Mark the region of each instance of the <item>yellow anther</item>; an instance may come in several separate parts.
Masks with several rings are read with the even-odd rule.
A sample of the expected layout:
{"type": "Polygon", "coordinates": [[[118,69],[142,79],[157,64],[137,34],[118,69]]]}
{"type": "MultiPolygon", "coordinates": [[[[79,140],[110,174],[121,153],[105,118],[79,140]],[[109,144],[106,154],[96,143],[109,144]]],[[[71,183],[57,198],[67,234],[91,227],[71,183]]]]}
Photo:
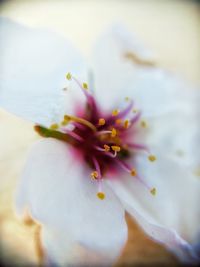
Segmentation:
{"type": "Polygon", "coordinates": [[[100,118],[98,122],[98,125],[102,126],[105,125],[106,122],[104,118],[100,118]]]}
{"type": "Polygon", "coordinates": [[[109,146],[105,144],[104,146],[104,150],[107,152],[111,151],[110,150],[110,146],[109,146]]]}
{"type": "Polygon", "coordinates": [[[129,102],[128,101],[131,99],[129,97],[125,97],[125,101],[129,102]]]}
{"type": "Polygon", "coordinates": [[[96,179],[98,178],[98,172],[97,171],[93,171],[91,174],[91,178],[96,179]]]}
{"type": "Polygon", "coordinates": [[[143,119],[140,123],[141,127],[146,128],[147,128],[147,122],[144,120],[143,119]]]}
{"type": "Polygon", "coordinates": [[[111,146],[112,150],[116,152],[120,152],[121,148],[118,146],[111,146]]]}
{"type": "Polygon", "coordinates": [[[71,120],[71,116],[68,115],[64,115],[64,120],[69,122],[71,120]]]}
{"type": "Polygon", "coordinates": [[[118,109],[114,109],[112,112],[112,116],[117,116],[119,114],[119,110],[118,109]]]}
{"type": "Polygon", "coordinates": [[[155,196],[157,192],[156,189],[157,188],[152,188],[150,191],[150,193],[154,196],[155,196]]]}
{"type": "Polygon", "coordinates": [[[111,131],[111,137],[116,137],[117,133],[117,131],[114,127],[111,131]]]}
{"type": "Polygon", "coordinates": [[[102,192],[98,192],[97,195],[98,198],[102,200],[105,199],[105,194],[102,192]]]}
{"type": "Polygon", "coordinates": [[[154,155],[149,155],[148,157],[149,161],[153,162],[156,161],[156,156],[154,155]]]}
{"type": "Polygon", "coordinates": [[[67,73],[66,75],[66,79],[69,80],[71,80],[72,76],[71,77],[71,73],[67,73]]]}
{"type": "Polygon", "coordinates": [[[131,176],[137,176],[137,172],[136,169],[133,168],[130,172],[131,176]]]}
{"type": "Polygon", "coordinates": [[[124,128],[126,128],[126,130],[129,126],[129,120],[125,120],[124,123],[124,128]]]}
{"type": "Polygon", "coordinates": [[[65,120],[64,119],[61,123],[62,126],[66,126],[67,125],[69,121],[65,120]]]}
{"type": "Polygon", "coordinates": [[[65,115],[64,118],[64,120],[68,122],[71,121],[77,122],[84,125],[88,127],[95,132],[96,132],[97,129],[96,128],[92,123],[82,118],[77,117],[69,115],[65,115]]]}
{"type": "Polygon", "coordinates": [[[121,124],[122,120],[123,119],[118,119],[114,122],[117,124],[121,124]]]}
{"type": "Polygon", "coordinates": [[[88,90],[88,84],[84,82],[82,85],[85,90],[88,90]]]}
{"type": "Polygon", "coordinates": [[[56,124],[52,124],[50,127],[50,129],[55,130],[57,130],[59,127],[59,125],[55,123],[56,124]]]}

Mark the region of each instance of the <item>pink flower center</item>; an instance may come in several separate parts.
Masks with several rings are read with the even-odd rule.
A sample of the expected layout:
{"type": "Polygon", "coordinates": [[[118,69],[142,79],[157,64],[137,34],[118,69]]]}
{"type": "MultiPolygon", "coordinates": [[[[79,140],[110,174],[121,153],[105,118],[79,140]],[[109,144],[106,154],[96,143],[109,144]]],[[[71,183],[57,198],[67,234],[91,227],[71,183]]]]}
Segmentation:
{"type": "Polygon", "coordinates": [[[144,121],[140,122],[141,113],[133,109],[133,101],[127,98],[127,106],[122,110],[115,109],[108,114],[103,113],[95,99],[88,91],[88,87],[86,83],[81,84],[75,77],[68,73],[65,77],[69,80],[74,80],[81,89],[87,99],[87,103],[83,114],[78,114],[77,116],[65,115],[61,124],[53,124],[49,129],[38,125],[35,126],[35,130],[43,137],[52,137],[67,142],[78,150],[83,156],[84,160],[91,169],[91,178],[98,182],[98,189],[97,196],[101,199],[106,198],[102,188],[103,178],[111,177],[113,173],[116,177],[116,171],[120,177],[119,171],[120,172],[124,171],[144,183],[153,195],[156,193],[155,188],[151,189],[146,185],[139,176],[135,167],[129,164],[130,161],[134,162],[134,154],[139,150],[147,153],[149,160],[153,162],[156,159],[154,155],[151,155],[148,149],[144,144],[134,143],[129,141],[135,140],[133,136],[137,134],[138,125],[139,121],[144,128],[146,126],[144,121]],[[73,125],[73,130],[66,129],[66,127],[69,123],[73,125]]]}

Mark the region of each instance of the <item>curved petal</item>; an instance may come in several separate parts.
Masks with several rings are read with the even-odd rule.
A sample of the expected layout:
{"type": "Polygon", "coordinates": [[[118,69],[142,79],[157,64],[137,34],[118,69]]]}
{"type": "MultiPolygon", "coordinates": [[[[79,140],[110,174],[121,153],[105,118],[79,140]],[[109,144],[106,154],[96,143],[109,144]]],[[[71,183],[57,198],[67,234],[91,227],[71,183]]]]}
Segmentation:
{"type": "Polygon", "coordinates": [[[124,177],[124,179],[110,181],[110,185],[125,206],[128,212],[134,216],[138,222],[150,237],[162,243],[178,255],[183,260],[197,260],[198,255],[195,252],[195,246],[199,241],[200,225],[199,227],[200,209],[198,204],[200,200],[200,181],[192,176],[187,171],[187,169],[166,157],[162,157],[159,153],[157,162],[153,163],[148,162],[148,160],[142,156],[137,156],[135,162],[139,175],[150,188],[156,187],[157,192],[156,196],[152,196],[145,186],[136,179],[129,177],[124,177]]]}
{"type": "Polygon", "coordinates": [[[100,37],[95,46],[94,49],[92,61],[94,72],[94,77],[97,97],[102,105],[104,105],[108,109],[111,101],[116,105],[119,105],[123,101],[125,97],[131,97],[135,102],[136,107],[142,110],[144,116],[156,116],[178,108],[188,108],[187,101],[188,92],[186,88],[185,82],[181,82],[179,79],[168,72],[156,66],[149,51],[138,42],[136,37],[130,34],[124,27],[117,25],[110,29],[100,37]]]}
{"type": "Polygon", "coordinates": [[[105,255],[109,258],[116,259],[124,245],[127,237],[127,228],[124,216],[124,210],[118,199],[105,183],[103,187],[107,198],[103,201],[99,200],[96,196],[97,190],[97,182],[90,179],[89,170],[82,160],[72,151],[70,151],[70,147],[64,143],[53,139],[45,139],[35,145],[31,152],[23,173],[22,181],[19,190],[17,200],[17,206],[18,212],[23,212],[24,208],[28,207],[33,218],[40,222],[45,226],[64,234],[69,232],[74,242],[105,255]]]}
{"type": "Polygon", "coordinates": [[[62,37],[49,31],[28,28],[5,18],[0,18],[0,37],[1,41],[0,46],[1,55],[0,76],[1,81],[0,90],[0,106],[13,113],[26,119],[30,120],[35,123],[47,126],[60,120],[66,111],[72,112],[74,107],[74,102],[78,105],[83,98],[81,94],[77,89],[70,94],[63,89],[66,85],[66,80],[65,76],[67,72],[71,72],[77,75],[81,80],[86,78],[86,67],[83,60],[76,49],[62,37]]]}

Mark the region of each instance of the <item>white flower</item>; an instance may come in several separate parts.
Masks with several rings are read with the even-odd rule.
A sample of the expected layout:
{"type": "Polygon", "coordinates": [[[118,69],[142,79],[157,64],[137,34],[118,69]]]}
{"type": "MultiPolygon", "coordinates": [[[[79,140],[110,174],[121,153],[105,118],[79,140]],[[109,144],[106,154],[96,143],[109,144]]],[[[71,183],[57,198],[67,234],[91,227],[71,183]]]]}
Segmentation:
{"type": "Polygon", "coordinates": [[[33,147],[23,173],[17,200],[17,211],[22,214],[27,208],[33,218],[42,224],[42,242],[49,260],[61,265],[72,262],[109,264],[116,260],[127,239],[127,227],[124,217],[125,210],[131,214],[150,237],[159,242],[175,253],[184,261],[198,261],[200,256],[199,248],[200,230],[199,220],[200,216],[200,181],[197,177],[200,158],[199,153],[198,96],[197,91],[188,88],[175,77],[154,65],[149,53],[124,30],[119,27],[113,28],[102,36],[95,47],[90,70],[73,46],[57,35],[47,31],[35,29],[28,29],[2,17],[0,23],[1,74],[0,97],[1,107],[36,124],[35,129],[44,138],[33,147]],[[83,254],[73,254],[77,248],[82,248],[83,254]],[[150,150],[156,154],[157,161],[153,162],[155,157],[150,150]]]}

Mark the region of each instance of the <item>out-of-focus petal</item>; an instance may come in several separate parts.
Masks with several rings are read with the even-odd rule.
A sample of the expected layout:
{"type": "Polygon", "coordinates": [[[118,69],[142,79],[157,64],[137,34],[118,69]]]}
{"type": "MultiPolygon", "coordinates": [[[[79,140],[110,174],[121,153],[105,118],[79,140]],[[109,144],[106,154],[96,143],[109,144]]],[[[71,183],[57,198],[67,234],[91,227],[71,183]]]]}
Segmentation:
{"type": "Polygon", "coordinates": [[[142,110],[144,116],[157,116],[166,112],[180,108],[188,109],[187,98],[188,94],[185,83],[180,81],[178,78],[160,68],[156,67],[149,51],[138,42],[135,36],[129,34],[125,28],[118,25],[113,27],[103,34],[97,42],[95,46],[92,61],[94,73],[94,78],[97,97],[102,105],[109,109],[111,102],[119,106],[126,96],[134,99],[136,107],[142,110]]]}
{"type": "Polygon", "coordinates": [[[146,137],[147,137],[146,142],[151,149],[159,146],[160,151],[163,151],[164,154],[172,157],[181,164],[185,167],[189,167],[191,172],[198,177],[198,168],[200,171],[200,135],[199,114],[199,110],[197,101],[192,101],[190,111],[185,111],[180,109],[179,111],[169,113],[159,117],[153,118],[149,118],[147,121],[148,126],[146,137]]]}
{"type": "Polygon", "coordinates": [[[18,212],[23,212],[24,208],[28,207],[31,213],[32,217],[42,223],[43,225],[64,233],[69,233],[74,242],[107,256],[107,258],[114,260],[118,256],[126,241],[127,235],[127,228],[124,216],[124,209],[116,196],[106,184],[102,187],[107,197],[103,201],[97,198],[97,182],[90,179],[90,173],[78,155],[74,154],[66,144],[53,139],[45,139],[35,145],[31,152],[23,174],[21,185],[19,189],[17,200],[17,206],[18,212]]]}
{"type": "Polygon", "coordinates": [[[44,246],[45,258],[46,263],[53,264],[60,266],[111,266],[114,260],[116,260],[112,253],[99,253],[91,248],[89,248],[74,241],[69,232],[65,231],[66,232],[61,232],[44,227],[42,231],[42,242],[44,246]]]}
{"type": "Polygon", "coordinates": [[[151,188],[155,187],[157,191],[156,195],[152,196],[149,191],[137,178],[127,177],[110,180],[110,185],[125,206],[128,212],[133,215],[145,231],[154,239],[159,242],[164,243],[165,246],[175,252],[183,260],[196,260],[197,256],[195,253],[195,246],[199,241],[200,225],[199,227],[200,209],[198,204],[200,200],[200,180],[188,173],[187,168],[169,159],[158,154],[158,160],[154,163],[150,163],[144,156],[137,156],[135,160],[135,165],[138,171],[138,175],[144,180],[147,185],[151,188]]]}
{"type": "Polygon", "coordinates": [[[60,120],[65,111],[73,112],[74,105],[79,105],[83,98],[79,90],[63,90],[66,86],[66,81],[65,76],[67,72],[71,72],[81,79],[86,79],[86,66],[78,51],[68,42],[62,37],[49,31],[36,29],[27,28],[6,18],[0,18],[0,49],[1,53],[0,76],[0,106],[4,108],[10,112],[39,124],[47,126],[60,120]]]}

